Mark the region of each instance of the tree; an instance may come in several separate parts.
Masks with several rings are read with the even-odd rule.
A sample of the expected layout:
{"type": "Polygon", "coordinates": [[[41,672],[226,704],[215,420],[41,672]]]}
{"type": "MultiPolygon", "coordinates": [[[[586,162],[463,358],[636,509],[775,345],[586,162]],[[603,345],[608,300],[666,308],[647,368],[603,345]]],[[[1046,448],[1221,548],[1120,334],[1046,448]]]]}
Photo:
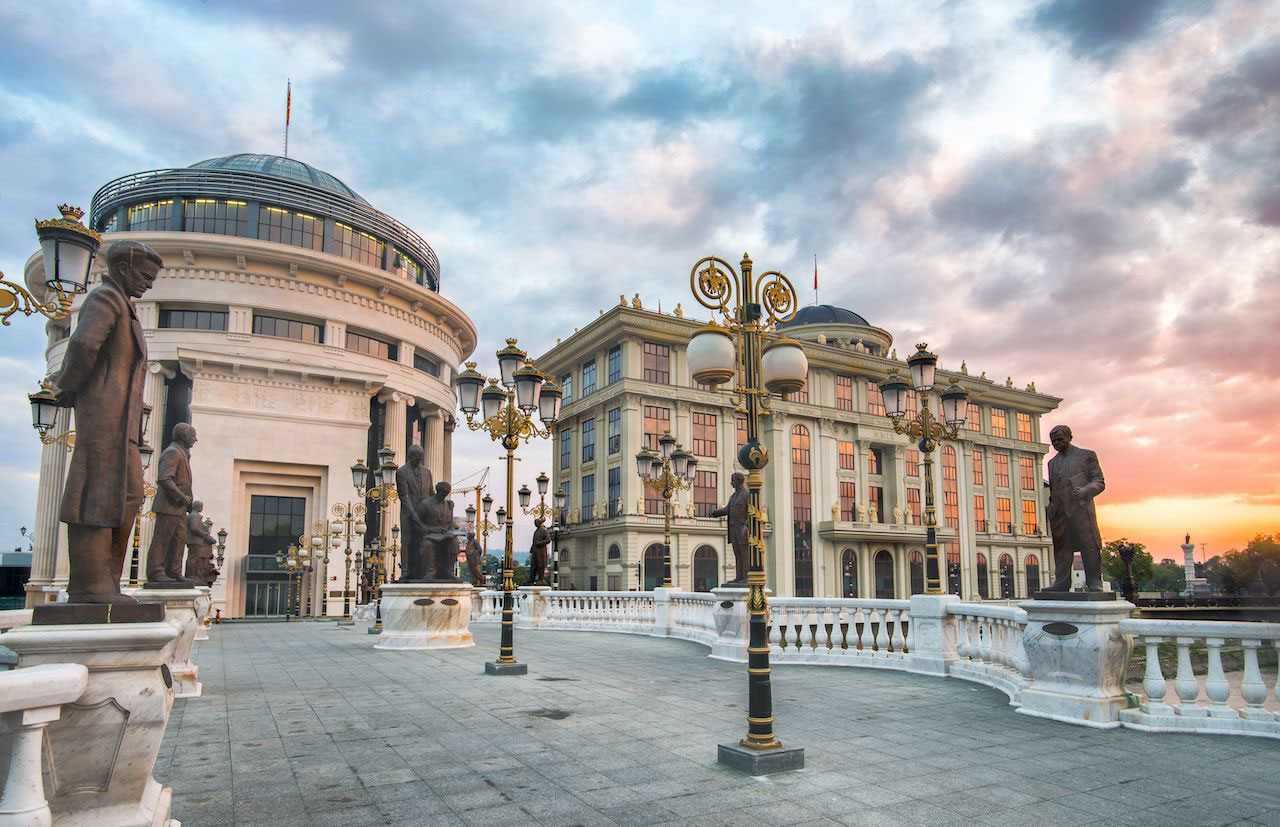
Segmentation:
{"type": "MultiPolygon", "coordinates": [[[[1125,574],[1125,566],[1118,553],[1120,545],[1129,543],[1126,537],[1106,543],[1102,549],[1102,562],[1103,578],[1112,583],[1114,590],[1119,591],[1125,574]]],[[[1132,572],[1136,584],[1148,582],[1154,577],[1155,564],[1152,555],[1146,551],[1144,543],[1132,543],[1136,550],[1132,563],[1132,572]]]]}
{"type": "Polygon", "coordinates": [[[1150,583],[1146,584],[1150,590],[1166,593],[1172,593],[1181,594],[1185,589],[1186,584],[1185,569],[1171,560],[1164,560],[1156,566],[1150,583]]]}

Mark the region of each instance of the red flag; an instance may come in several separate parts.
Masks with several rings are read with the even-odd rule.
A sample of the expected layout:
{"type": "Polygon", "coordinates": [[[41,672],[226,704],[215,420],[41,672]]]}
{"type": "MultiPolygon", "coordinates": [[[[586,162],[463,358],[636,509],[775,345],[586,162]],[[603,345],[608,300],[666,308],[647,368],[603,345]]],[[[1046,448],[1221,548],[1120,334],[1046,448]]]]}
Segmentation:
{"type": "Polygon", "coordinates": [[[816,253],[814,257],[815,262],[814,277],[814,290],[817,291],[818,287],[818,267],[816,253]]]}
{"type": "Polygon", "coordinates": [[[286,114],[286,126],[287,128],[290,122],[291,104],[291,80],[287,84],[286,114]]]}

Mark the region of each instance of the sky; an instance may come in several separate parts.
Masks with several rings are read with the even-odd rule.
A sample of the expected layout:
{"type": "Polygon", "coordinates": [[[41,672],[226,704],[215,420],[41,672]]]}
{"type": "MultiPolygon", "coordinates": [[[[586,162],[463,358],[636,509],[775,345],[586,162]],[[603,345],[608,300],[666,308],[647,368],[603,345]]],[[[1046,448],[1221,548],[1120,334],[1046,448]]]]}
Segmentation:
{"type": "MultiPolygon", "coordinates": [[[[54,1],[0,5],[0,270],[16,282],[36,244],[31,223],[65,200],[86,207],[95,188],[121,175],[239,152],[281,152],[286,78],[294,84],[290,155],[336,175],[380,209],[414,227],[441,257],[443,293],[478,323],[481,370],[495,369],[494,351],[511,335],[536,355],[619,299],[638,292],[647,307],[690,306],[688,268],[701,256],[741,257],[792,275],[808,304],[814,255],[819,258],[819,301],[851,308],[893,335],[900,350],[926,340],[948,368],[968,367],[1064,398],[1045,424],[1070,423],[1078,444],[1097,451],[1108,485],[1097,501],[1103,536],[1143,541],[1157,558],[1175,555],[1186,531],[1212,555],[1280,529],[1280,444],[1275,429],[1280,390],[1280,64],[1280,3],[1257,0],[1026,0],[1019,2],[584,3],[256,1],[157,2],[54,1]]],[[[0,337],[0,458],[0,548],[17,546],[19,525],[33,526],[39,451],[25,399],[43,373],[43,324],[16,316],[0,337]]],[[[500,485],[499,448],[476,434],[457,434],[455,477],[490,464],[500,485]]],[[[549,445],[523,448],[518,483],[551,466],[549,445]]]]}

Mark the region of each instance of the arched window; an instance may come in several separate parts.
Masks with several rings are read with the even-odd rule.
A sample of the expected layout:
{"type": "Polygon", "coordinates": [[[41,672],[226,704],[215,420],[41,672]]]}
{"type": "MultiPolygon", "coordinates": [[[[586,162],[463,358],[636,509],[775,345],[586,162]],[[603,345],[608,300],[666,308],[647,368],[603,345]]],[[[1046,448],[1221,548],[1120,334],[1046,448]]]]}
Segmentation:
{"type": "Polygon", "coordinates": [[[1005,553],[999,559],[1000,596],[1004,599],[1010,599],[1014,597],[1016,584],[1015,579],[1013,558],[1009,554],[1005,553]]]}
{"type": "Polygon", "coordinates": [[[797,597],[813,597],[812,512],[812,494],[810,468],[811,464],[809,430],[805,425],[794,425],[791,432],[792,493],[794,553],[795,570],[794,575],[795,593],[797,597]]]}
{"type": "Polygon", "coordinates": [[[707,592],[719,585],[718,574],[718,558],[715,550],[711,546],[703,545],[696,549],[693,556],[693,574],[694,592],[707,592]]]}
{"type": "Polygon", "coordinates": [[[978,553],[976,559],[977,588],[979,596],[984,599],[989,598],[989,578],[988,561],[984,553],[978,553]]]}
{"type": "Polygon", "coordinates": [[[621,554],[620,547],[616,544],[611,544],[607,553],[607,558],[610,560],[616,560],[621,558],[621,554]]]}
{"type": "Polygon", "coordinates": [[[874,562],[875,594],[877,599],[894,599],[895,594],[893,556],[886,550],[882,550],[876,553],[874,562]]]}
{"type": "Polygon", "coordinates": [[[653,543],[646,548],[644,554],[644,591],[651,591],[662,583],[663,565],[663,546],[659,543],[653,543]]]}
{"type": "Polygon", "coordinates": [[[858,564],[856,552],[852,549],[845,549],[842,554],[841,559],[842,583],[842,598],[856,598],[858,594],[858,564]]]}
{"type": "Polygon", "coordinates": [[[909,555],[909,570],[911,594],[920,594],[925,592],[925,581],[924,560],[922,554],[917,550],[912,550],[909,555]]]}
{"type": "Polygon", "coordinates": [[[940,552],[945,551],[945,561],[947,577],[947,589],[949,593],[961,596],[961,569],[960,554],[958,544],[954,542],[940,544],[940,552]]]}
{"type": "Polygon", "coordinates": [[[1037,555],[1031,554],[1025,558],[1025,569],[1026,591],[1027,596],[1031,597],[1033,593],[1041,588],[1041,577],[1037,555]]]}

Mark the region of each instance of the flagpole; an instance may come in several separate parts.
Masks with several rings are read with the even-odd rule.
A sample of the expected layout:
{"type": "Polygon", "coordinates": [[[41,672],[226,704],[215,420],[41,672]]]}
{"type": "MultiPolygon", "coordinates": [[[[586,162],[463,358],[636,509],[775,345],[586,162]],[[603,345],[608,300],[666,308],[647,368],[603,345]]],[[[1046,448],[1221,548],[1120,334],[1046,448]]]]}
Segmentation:
{"type": "Polygon", "coordinates": [[[288,138],[291,110],[291,79],[287,79],[286,114],[284,134],[284,157],[288,158],[288,138]]]}
{"type": "Polygon", "coordinates": [[[818,265],[816,253],[814,255],[814,301],[815,307],[818,303],[818,265]]]}

